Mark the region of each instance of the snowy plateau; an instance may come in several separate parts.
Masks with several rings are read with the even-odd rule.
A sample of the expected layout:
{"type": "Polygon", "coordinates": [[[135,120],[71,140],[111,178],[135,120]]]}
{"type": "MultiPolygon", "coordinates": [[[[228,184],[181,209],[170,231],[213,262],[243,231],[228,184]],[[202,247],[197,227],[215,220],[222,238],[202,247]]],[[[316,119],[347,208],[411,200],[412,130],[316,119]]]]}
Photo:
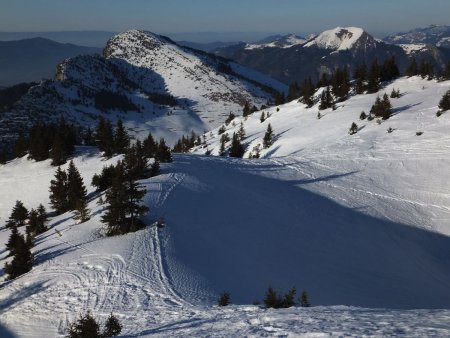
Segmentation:
{"type": "MultiPolygon", "coordinates": [[[[450,115],[436,117],[437,103],[450,86],[450,82],[427,81],[419,77],[398,79],[379,91],[379,95],[398,88],[403,96],[391,100],[395,114],[388,121],[358,121],[361,110],[368,112],[377,94],[355,95],[332,110],[321,111],[322,117],[317,119],[318,105],[309,108],[296,101],[264,110],[268,118],[261,124],[259,111],[245,118],[239,116],[225,128],[230,135],[243,123],[246,133],[247,155],[262,139],[268,123],[274,128],[275,142],[270,148],[262,151],[260,159],[236,159],[204,155],[206,148],[194,149],[193,154],[175,155],[173,163],[163,165],[161,175],[140,182],[148,190],[144,200],[150,210],[145,219],[148,227],[135,233],[106,238],[100,218],[105,209],[89,186],[91,221],[76,225],[71,212],[50,219],[48,231],[37,238],[33,250],[36,262],[31,272],[8,283],[3,272],[7,252],[1,250],[0,322],[3,336],[36,337],[62,337],[69,322],[89,309],[101,321],[112,311],[124,325],[122,337],[375,337],[396,336],[419,337],[450,337],[450,331],[450,185],[448,169],[450,165],[450,115]],[[268,285],[284,292],[294,286],[309,293],[312,307],[275,310],[249,304],[263,298],[268,285]],[[229,291],[234,305],[224,308],[216,306],[218,293],[229,291]],[[162,230],[150,225],[163,216],[167,225],[162,230]],[[352,122],[356,122],[360,129],[354,136],[347,133],[352,122]]],[[[41,202],[49,209],[48,188],[55,169],[48,161],[34,162],[23,157],[0,166],[0,221],[4,224],[15,201],[19,199],[30,209],[41,202]]],[[[94,147],[78,147],[74,160],[86,183],[105,165],[117,161],[118,157],[105,161],[94,147]]],[[[205,134],[208,149],[216,156],[219,149],[219,135],[216,129],[205,134]]],[[[8,240],[9,230],[2,228],[0,234],[1,247],[8,240]]]]}

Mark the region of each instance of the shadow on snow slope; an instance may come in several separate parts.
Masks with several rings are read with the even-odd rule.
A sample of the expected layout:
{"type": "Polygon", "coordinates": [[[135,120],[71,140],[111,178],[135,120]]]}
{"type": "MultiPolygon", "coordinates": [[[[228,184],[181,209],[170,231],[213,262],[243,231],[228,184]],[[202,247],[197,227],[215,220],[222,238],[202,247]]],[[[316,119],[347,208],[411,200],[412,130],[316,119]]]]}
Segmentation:
{"type": "MultiPolygon", "coordinates": [[[[183,179],[171,192],[163,204],[153,209],[157,214],[164,215],[168,226],[165,231],[168,239],[164,250],[168,273],[177,291],[190,302],[215,301],[210,295],[202,299],[200,286],[196,287],[190,273],[197,273],[205,281],[213,295],[225,290],[230,291],[233,303],[249,303],[263,298],[268,285],[284,292],[295,285],[298,291],[308,290],[313,305],[343,304],[370,307],[407,308],[450,308],[450,238],[440,234],[366,215],[355,209],[345,207],[301,187],[311,181],[293,178],[289,168],[277,166],[269,161],[241,161],[209,157],[177,155],[172,169],[183,179]]],[[[338,177],[323,177],[324,181],[338,177]]]]}

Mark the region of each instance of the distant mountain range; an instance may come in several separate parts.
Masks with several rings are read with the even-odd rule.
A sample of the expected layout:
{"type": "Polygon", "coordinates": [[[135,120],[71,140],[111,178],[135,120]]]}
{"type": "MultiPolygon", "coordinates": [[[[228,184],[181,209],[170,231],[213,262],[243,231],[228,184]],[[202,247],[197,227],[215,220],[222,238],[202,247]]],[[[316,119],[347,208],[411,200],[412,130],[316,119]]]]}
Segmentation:
{"type": "MultiPolygon", "coordinates": [[[[411,56],[430,61],[434,66],[436,71],[441,71],[450,58],[450,50],[433,44],[419,44],[415,43],[401,44],[392,44],[375,38],[360,28],[354,27],[339,27],[322,32],[318,35],[303,39],[294,35],[280,36],[256,44],[241,43],[216,49],[215,54],[234,60],[248,67],[264,72],[284,83],[289,84],[295,81],[300,82],[305,78],[309,76],[316,82],[323,73],[331,74],[336,67],[347,67],[351,72],[359,64],[365,62],[368,66],[376,59],[380,62],[393,55],[402,73],[411,62],[411,56]]],[[[445,39],[441,28],[440,41],[445,39]]]]}
{"type": "Polygon", "coordinates": [[[9,86],[23,82],[39,81],[43,78],[53,78],[56,70],[56,64],[67,58],[82,54],[93,54],[102,52],[100,48],[84,47],[71,44],[65,44],[42,38],[32,38],[15,41],[0,41],[0,86],[9,86]]]}
{"type": "Polygon", "coordinates": [[[420,28],[414,29],[406,33],[400,33],[387,36],[384,40],[389,43],[398,44],[431,44],[440,47],[450,48],[450,26],[440,25],[431,25],[425,28],[420,28]]]}

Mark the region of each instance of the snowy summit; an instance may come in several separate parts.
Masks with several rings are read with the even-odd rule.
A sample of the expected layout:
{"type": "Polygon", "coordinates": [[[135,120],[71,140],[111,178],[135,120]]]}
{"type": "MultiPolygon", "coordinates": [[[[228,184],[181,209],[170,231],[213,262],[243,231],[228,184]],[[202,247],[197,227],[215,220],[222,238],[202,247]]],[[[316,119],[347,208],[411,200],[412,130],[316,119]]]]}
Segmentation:
{"type": "Polygon", "coordinates": [[[326,49],[330,49],[338,51],[351,49],[365,33],[363,29],[355,27],[347,27],[345,28],[339,27],[333,29],[325,31],[320,34],[312,40],[306,43],[304,47],[310,47],[315,46],[319,48],[326,49]]]}

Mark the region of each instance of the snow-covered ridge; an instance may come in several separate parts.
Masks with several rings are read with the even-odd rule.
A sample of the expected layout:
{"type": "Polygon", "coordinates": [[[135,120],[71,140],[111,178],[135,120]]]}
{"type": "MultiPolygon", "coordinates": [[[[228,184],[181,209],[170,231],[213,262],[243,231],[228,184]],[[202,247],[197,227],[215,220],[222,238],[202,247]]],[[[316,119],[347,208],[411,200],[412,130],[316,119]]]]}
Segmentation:
{"type": "Polygon", "coordinates": [[[401,44],[399,45],[408,55],[413,53],[416,52],[422,51],[427,49],[427,45],[425,44],[401,44]]]}
{"type": "MultiPolygon", "coordinates": [[[[26,123],[39,119],[56,119],[63,115],[69,121],[87,126],[94,123],[97,116],[106,113],[110,119],[114,120],[120,116],[135,137],[144,137],[150,130],[157,137],[163,137],[172,144],[184,134],[188,134],[192,130],[198,133],[215,127],[224,121],[228,113],[240,114],[245,103],[260,106],[272,100],[273,90],[286,91],[285,85],[269,77],[216,56],[180,46],[165,37],[142,30],[131,30],[117,35],[109,40],[102,56],[80,56],[65,60],[57,66],[56,80],[44,82],[33,88],[13,107],[12,115],[27,116],[26,123]],[[126,111],[113,107],[104,110],[97,104],[96,94],[107,91],[121,96],[132,103],[131,108],[126,111]]],[[[24,129],[23,120],[17,120],[17,129],[24,129]]]]}
{"type": "Polygon", "coordinates": [[[338,51],[351,49],[355,44],[362,36],[364,34],[364,30],[362,28],[352,27],[338,27],[333,29],[325,31],[320,34],[312,40],[308,42],[303,46],[310,47],[315,46],[319,48],[326,49],[330,49],[338,51]]]}
{"type": "Polygon", "coordinates": [[[450,48],[450,26],[440,25],[431,25],[424,28],[417,28],[405,33],[399,33],[388,36],[383,39],[389,43],[400,44],[431,44],[439,47],[443,47],[450,48]]]}
{"type": "Polygon", "coordinates": [[[252,43],[246,44],[245,49],[250,50],[254,49],[273,48],[291,48],[291,47],[304,44],[307,40],[302,37],[298,36],[294,34],[283,36],[277,36],[272,39],[268,39],[272,41],[262,41],[258,43],[252,43]]]}

